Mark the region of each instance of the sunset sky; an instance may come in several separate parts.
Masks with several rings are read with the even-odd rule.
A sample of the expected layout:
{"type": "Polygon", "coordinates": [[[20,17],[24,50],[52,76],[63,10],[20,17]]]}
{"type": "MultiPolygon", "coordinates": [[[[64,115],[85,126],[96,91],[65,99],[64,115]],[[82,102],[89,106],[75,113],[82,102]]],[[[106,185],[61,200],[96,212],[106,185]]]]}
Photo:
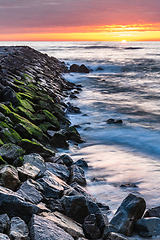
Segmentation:
{"type": "Polygon", "coordinates": [[[124,39],[128,41],[137,41],[156,40],[160,41],[160,0],[8,0],[0,0],[0,41],[22,41],[20,40],[29,41],[76,41],[121,41],[124,39]]]}

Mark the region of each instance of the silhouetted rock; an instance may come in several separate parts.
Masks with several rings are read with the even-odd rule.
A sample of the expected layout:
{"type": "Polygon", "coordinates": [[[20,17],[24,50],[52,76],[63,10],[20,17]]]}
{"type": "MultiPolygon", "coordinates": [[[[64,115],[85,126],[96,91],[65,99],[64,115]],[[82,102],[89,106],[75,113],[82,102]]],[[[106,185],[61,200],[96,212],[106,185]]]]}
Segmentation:
{"type": "Polygon", "coordinates": [[[113,119],[108,119],[107,122],[107,124],[122,124],[124,122],[120,119],[117,120],[113,119]]]}
{"type": "Polygon", "coordinates": [[[68,155],[66,154],[61,155],[60,157],[65,165],[69,167],[70,166],[74,163],[73,159],[68,155]]]}
{"type": "Polygon", "coordinates": [[[89,69],[83,64],[78,68],[78,72],[81,73],[89,73],[89,69]]]}
{"type": "Polygon", "coordinates": [[[160,235],[160,218],[150,217],[152,218],[143,218],[139,219],[136,223],[136,229],[141,236],[144,237],[148,238],[149,237],[160,235]]]}
{"type": "Polygon", "coordinates": [[[82,159],[77,160],[74,164],[80,167],[85,169],[88,168],[88,164],[87,163],[84,159],[85,158],[80,158],[82,159]]]}
{"type": "Polygon", "coordinates": [[[148,217],[156,217],[160,218],[160,206],[152,208],[151,209],[147,209],[143,217],[145,218],[148,217]]]}
{"type": "Polygon", "coordinates": [[[79,67],[80,66],[76,64],[72,64],[70,67],[70,72],[78,72],[79,67]]]}
{"type": "Polygon", "coordinates": [[[54,147],[59,148],[68,148],[69,146],[69,144],[66,140],[66,138],[63,134],[59,133],[55,133],[51,140],[51,143],[54,147]]]}

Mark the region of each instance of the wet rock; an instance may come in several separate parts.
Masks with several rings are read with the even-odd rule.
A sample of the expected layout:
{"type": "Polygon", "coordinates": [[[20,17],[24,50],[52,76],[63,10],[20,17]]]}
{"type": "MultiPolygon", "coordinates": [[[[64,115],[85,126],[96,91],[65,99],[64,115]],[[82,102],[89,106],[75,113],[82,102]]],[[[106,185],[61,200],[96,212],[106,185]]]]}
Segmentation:
{"type": "Polygon", "coordinates": [[[145,200],[144,199],[140,197],[130,193],[123,201],[122,203],[111,220],[110,223],[110,232],[116,232],[121,233],[127,236],[130,236],[132,232],[134,224],[139,218],[141,218],[145,210],[146,206],[145,200]],[[113,230],[112,228],[113,226],[113,230]]]}
{"type": "Polygon", "coordinates": [[[66,196],[62,197],[61,201],[63,206],[65,210],[65,214],[69,217],[78,222],[82,224],[84,220],[85,217],[93,213],[96,214],[101,214],[101,213],[96,203],[89,200],[86,197],[77,195],[78,196],[66,196]]]}
{"type": "Polygon", "coordinates": [[[156,217],[160,218],[160,206],[152,208],[151,209],[147,209],[143,217],[145,218],[148,217],[156,217]]]}
{"type": "Polygon", "coordinates": [[[53,222],[59,227],[63,229],[73,237],[84,237],[83,228],[82,230],[82,225],[81,225],[78,223],[77,223],[68,217],[64,215],[63,214],[58,212],[53,212],[55,213],[42,213],[41,216],[42,216],[53,222]]]}
{"type": "Polygon", "coordinates": [[[85,173],[84,171],[81,167],[74,165],[70,167],[70,177],[69,182],[70,184],[74,182],[78,183],[80,185],[85,186],[86,184],[85,173]]]}
{"type": "Polygon", "coordinates": [[[18,171],[13,166],[8,165],[4,166],[4,167],[0,169],[0,185],[4,187],[8,188],[14,191],[15,190],[16,190],[20,183],[20,181],[18,175],[18,171]]]}
{"type": "Polygon", "coordinates": [[[69,178],[70,173],[68,169],[65,165],[54,163],[47,162],[46,165],[46,170],[48,170],[54,174],[58,177],[66,182],[67,182],[67,181],[69,178]]]}
{"type": "Polygon", "coordinates": [[[112,232],[111,232],[107,238],[103,238],[103,240],[128,240],[130,239],[124,236],[124,235],[112,232]]]}
{"type": "Polygon", "coordinates": [[[83,143],[84,141],[81,137],[80,135],[74,126],[73,126],[69,127],[69,128],[65,134],[66,135],[66,139],[69,140],[75,141],[77,143],[83,143]]]}
{"type": "Polygon", "coordinates": [[[105,70],[101,67],[99,67],[95,70],[98,71],[102,71],[105,70]]]}
{"type": "Polygon", "coordinates": [[[0,216],[0,233],[4,233],[8,234],[9,233],[10,225],[10,220],[7,214],[3,214],[1,215],[0,216]]]}
{"type": "Polygon", "coordinates": [[[82,159],[77,160],[74,164],[80,167],[85,169],[88,168],[88,164],[87,163],[84,159],[85,158],[80,158],[82,159]]]}
{"type": "Polygon", "coordinates": [[[3,240],[10,240],[10,239],[6,234],[0,233],[0,239],[3,240]]]}
{"type": "Polygon", "coordinates": [[[120,185],[120,187],[125,188],[130,187],[137,188],[138,186],[136,184],[132,183],[128,183],[120,185]]]}
{"type": "Polygon", "coordinates": [[[2,145],[0,148],[0,156],[9,163],[11,163],[17,158],[25,154],[25,151],[20,147],[16,145],[11,143],[9,143],[2,145]]]}
{"type": "Polygon", "coordinates": [[[40,175],[41,170],[35,166],[27,162],[23,164],[23,166],[17,168],[19,176],[19,177],[22,182],[25,181],[30,178],[35,179],[36,179],[37,176],[40,175]]]}
{"type": "Polygon", "coordinates": [[[60,164],[64,164],[61,158],[59,157],[61,156],[55,156],[51,157],[47,158],[46,157],[45,162],[48,162],[60,164]]]}
{"type": "MultiPolygon", "coordinates": [[[[97,203],[96,197],[95,199],[91,194],[90,194],[81,186],[77,183],[75,182],[71,184],[71,187],[75,189],[73,190],[77,190],[75,191],[82,195],[86,197],[87,199],[92,201],[96,203],[97,203]]],[[[77,195],[76,193],[75,195],[77,195]]]]}
{"type": "Polygon", "coordinates": [[[98,227],[97,220],[95,214],[90,214],[92,215],[88,215],[84,220],[84,224],[83,225],[85,233],[88,238],[95,239],[99,239],[101,237],[101,233],[98,227]]]}
{"type": "Polygon", "coordinates": [[[14,106],[17,106],[19,102],[16,96],[16,92],[10,87],[8,86],[4,88],[1,93],[2,95],[3,100],[4,102],[7,101],[11,102],[14,106]]]}
{"type": "Polygon", "coordinates": [[[89,69],[83,64],[78,68],[78,72],[81,73],[89,73],[89,69]]]}
{"type": "Polygon", "coordinates": [[[73,93],[71,93],[70,96],[70,98],[74,99],[77,98],[79,98],[73,93]]]}
{"type": "Polygon", "coordinates": [[[29,237],[29,231],[27,226],[23,220],[21,218],[17,217],[13,217],[11,220],[11,227],[9,235],[10,239],[21,240],[27,240],[31,239],[29,237]]]}
{"type": "Polygon", "coordinates": [[[59,227],[51,221],[43,217],[35,215],[33,215],[29,224],[30,236],[31,240],[39,240],[41,239],[46,240],[50,239],[61,240],[74,240],[74,238],[69,234],[61,228],[59,227]]]}
{"type": "Polygon", "coordinates": [[[122,124],[124,122],[120,119],[117,120],[113,119],[108,119],[107,122],[107,124],[122,124]]]}
{"type": "Polygon", "coordinates": [[[55,133],[51,140],[52,147],[53,146],[57,148],[68,148],[69,147],[69,143],[66,141],[66,139],[65,135],[59,133],[55,133]]]}
{"type": "Polygon", "coordinates": [[[70,67],[70,72],[78,72],[79,67],[80,66],[76,64],[72,64],[70,67]]]}
{"type": "Polygon", "coordinates": [[[43,187],[41,186],[42,185],[32,179],[29,179],[26,181],[28,185],[30,185],[36,189],[37,191],[42,192],[44,191],[43,187]]]}
{"type": "Polygon", "coordinates": [[[136,223],[136,229],[141,236],[146,238],[154,236],[160,235],[160,218],[151,217],[149,218],[143,218],[139,219],[136,223]]]}
{"type": "Polygon", "coordinates": [[[33,214],[36,213],[34,214],[38,213],[39,210],[37,206],[25,201],[24,200],[20,195],[16,193],[11,190],[7,189],[3,187],[0,187],[0,214],[9,214],[7,215],[11,218],[12,217],[18,216],[24,220],[26,222],[28,222],[33,214]]]}
{"type": "Polygon", "coordinates": [[[68,155],[66,154],[61,155],[60,157],[65,165],[69,167],[70,166],[74,163],[73,159],[68,155]]]}
{"type": "Polygon", "coordinates": [[[40,192],[33,187],[32,185],[28,184],[28,182],[24,182],[21,186],[20,188],[17,192],[18,194],[22,196],[25,200],[26,201],[30,202],[34,204],[38,204],[43,198],[40,192]]]}
{"type": "Polygon", "coordinates": [[[51,198],[47,199],[45,199],[46,205],[52,212],[58,211],[59,212],[64,213],[64,208],[62,206],[61,202],[58,200],[51,198]]]}
{"type": "Polygon", "coordinates": [[[72,105],[72,104],[68,102],[67,105],[67,111],[70,113],[81,113],[81,112],[80,108],[77,107],[72,105]]]}
{"type": "Polygon", "coordinates": [[[106,182],[106,179],[101,177],[95,177],[90,180],[93,182],[106,182]]]}
{"type": "Polygon", "coordinates": [[[101,212],[106,213],[110,210],[109,206],[105,204],[99,203],[97,203],[98,207],[100,208],[101,212]]]}

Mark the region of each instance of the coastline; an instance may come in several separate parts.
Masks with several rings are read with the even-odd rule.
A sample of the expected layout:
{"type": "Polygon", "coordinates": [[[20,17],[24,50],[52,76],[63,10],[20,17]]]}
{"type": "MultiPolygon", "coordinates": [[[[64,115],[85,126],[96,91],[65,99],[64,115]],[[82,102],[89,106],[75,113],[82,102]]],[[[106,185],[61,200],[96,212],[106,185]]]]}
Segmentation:
{"type": "MultiPolygon", "coordinates": [[[[81,87],[67,81],[62,77],[62,73],[67,71],[65,64],[52,57],[48,56],[28,47],[1,47],[1,52],[0,56],[1,60],[0,67],[1,75],[0,79],[1,101],[0,105],[1,133],[1,145],[0,149],[1,163],[6,165],[1,168],[1,185],[0,189],[1,201],[0,205],[1,207],[0,213],[6,218],[6,227],[2,232],[11,236],[14,231],[9,230],[10,226],[14,226],[13,222],[22,220],[26,233],[25,239],[40,239],[40,234],[37,228],[38,222],[43,230],[42,236],[44,240],[47,234],[55,240],[55,231],[60,231],[61,239],[81,239],[85,237],[89,239],[128,239],[127,237],[119,235],[120,232],[129,237],[136,221],[141,218],[145,210],[145,200],[132,194],[124,201],[132,205],[132,210],[134,216],[130,217],[126,209],[119,209],[120,215],[124,217],[122,226],[118,225],[119,220],[112,219],[109,225],[107,215],[109,207],[99,203],[80,186],[86,186],[86,182],[83,168],[87,167],[86,162],[82,160],[76,163],[69,156],[65,155],[57,156],[57,148],[68,148],[69,144],[82,143],[83,141],[77,130],[66,117],[65,111],[77,111],[76,107],[65,104],[63,100],[73,90],[80,91],[81,87]],[[45,220],[51,228],[47,228],[42,225],[45,220]],[[32,192],[36,192],[33,198],[28,198],[32,192]],[[17,210],[13,203],[14,201],[21,209],[17,210]],[[140,213],[136,214],[137,205],[140,213]],[[68,227],[69,222],[72,227],[74,223],[74,228],[68,227]],[[130,220],[132,222],[130,226],[127,225],[130,220]],[[137,203],[136,205],[132,204],[132,200],[137,203]],[[9,209],[8,204],[13,206],[9,209]],[[66,222],[65,226],[61,223],[66,222]],[[127,227],[127,231],[123,230],[127,227]],[[21,219],[14,219],[18,217],[21,219]]],[[[143,227],[139,227],[140,231],[143,227]]]]}

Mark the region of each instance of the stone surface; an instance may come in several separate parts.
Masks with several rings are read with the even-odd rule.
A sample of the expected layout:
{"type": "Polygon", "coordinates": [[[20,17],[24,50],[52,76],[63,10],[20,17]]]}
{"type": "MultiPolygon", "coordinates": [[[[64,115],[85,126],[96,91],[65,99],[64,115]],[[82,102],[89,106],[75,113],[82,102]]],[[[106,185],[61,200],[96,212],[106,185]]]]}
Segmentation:
{"type": "Polygon", "coordinates": [[[11,143],[9,143],[2,145],[0,148],[0,156],[9,163],[11,163],[17,158],[25,154],[25,151],[20,147],[16,145],[11,143]]]}
{"type": "Polygon", "coordinates": [[[65,230],[67,232],[73,237],[84,237],[84,233],[81,225],[77,223],[71,219],[61,213],[57,212],[51,213],[45,213],[45,212],[40,215],[46,218],[51,221],[52,221],[58,226],[65,230]]]}
{"type": "Polygon", "coordinates": [[[85,234],[88,238],[95,239],[99,239],[101,237],[101,233],[99,228],[98,225],[97,220],[95,214],[91,214],[89,215],[84,219],[84,223],[83,225],[85,233],[85,234]]]}
{"type": "Polygon", "coordinates": [[[71,140],[77,143],[83,143],[84,141],[80,135],[79,133],[74,126],[71,126],[71,128],[70,126],[65,134],[67,140],[71,140]]]}
{"type": "Polygon", "coordinates": [[[3,214],[1,215],[0,216],[0,233],[4,233],[8,234],[9,233],[10,225],[10,220],[7,214],[3,214]]]}
{"type": "Polygon", "coordinates": [[[103,238],[103,240],[129,240],[129,238],[124,236],[124,235],[112,232],[111,232],[107,238],[103,238]]]}
{"type": "Polygon", "coordinates": [[[16,190],[20,183],[20,181],[18,175],[18,171],[13,166],[7,165],[5,166],[1,169],[0,170],[0,185],[4,187],[8,188],[12,190],[16,190]]]}
{"type": "Polygon", "coordinates": [[[113,119],[108,119],[107,122],[107,124],[122,124],[124,122],[120,119],[117,120],[113,119]]]}
{"type": "Polygon", "coordinates": [[[38,209],[39,210],[37,206],[25,201],[24,200],[20,195],[16,193],[11,190],[7,189],[3,187],[0,187],[0,214],[5,214],[6,212],[10,218],[13,217],[18,216],[21,218],[26,222],[28,222],[33,214],[36,213],[34,214],[38,213],[38,209]]]}
{"type": "Polygon", "coordinates": [[[43,174],[45,170],[45,163],[44,159],[41,155],[36,153],[31,153],[33,154],[25,155],[23,157],[23,164],[28,163],[29,163],[37,168],[41,171],[41,174],[43,174]]]}
{"type": "Polygon", "coordinates": [[[55,199],[51,198],[45,200],[46,204],[47,207],[53,212],[57,211],[63,213],[64,213],[64,208],[63,208],[61,203],[60,200],[55,199]]]}
{"type": "Polygon", "coordinates": [[[80,158],[82,159],[77,160],[74,164],[80,167],[85,169],[88,168],[88,164],[87,163],[84,159],[85,158],[80,158]]]}
{"type": "Polygon", "coordinates": [[[152,217],[148,218],[143,218],[139,219],[136,223],[136,229],[141,236],[144,237],[148,237],[146,238],[150,237],[160,235],[160,218],[152,217]]]}
{"type": "Polygon", "coordinates": [[[17,168],[19,176],[19,177],[22,182],[25,181],[30,178],[35,179],[36,179],[37,176],[40,175],[41,170],[35,166],[31,164],[28,162],[25,163],[20,167],[17,168]]]}
{"type": "Polygon", "coordinates": [[[58,133],[55,133],[51,140],[52,147],[53,146],[56,148],[68,148],[69,146],[69,144],[67,140],[66,141],[66,136],[62,134],[58,133]]]}
{"type": "Polygon", "coordinates": [[[127,236],[130,236],[132,232],[134,224],[139,218],[141,218],[145,210],[146,206],[145,200],[144,199],[140,197],[130,193],[123,201],[122,203],[111,220],[110,223],[110,228],[111,230],[113,226],[114,231],[112,232],[116,232],[121,233],[127,236]]]}
{"type": "Polygon", "coordinates": [[[10,239],[6,234],[0,233],[0,239],[3,240],[10,240],[10,239]]]}
{"type": "Polygon", "coordinates": [[[143,217],[145,218],[148,217],[156,217],[160,218],[160,206],[152,208],[151,209],[147,209],[143,217]]]}
{"type": "Polygon", "coordinates": [[[71,184],[71,187],[75,189],[78,193],[84,196],[89,200],[93,201],[93,202],[97,203],[97,202],[96,198],[95,198],[84,189],[86,188],[84,188],[77,183],[75,182],[71,184]]]}
{"type": "Polygon", "coordinates": [[[13,217],[11,220],[11,226],[9,235],[10,239],[21,240],[27,240],[31,239],[29,237],[29,233],[28,226],[26,224],[21,218],[17,217],[13,217]]]}
{"type": "Polygon", "coordinates": [[[80,66],[76,64],[72,64],[70,67],[70,72],[78,72],[79,67],[80,66]]]}
{"type": "Polygon", "coordinates": [[[81,73],[89,73],[89,69],[83,64],[78,68],[78,72],[81,73]]]}
{"type": "Polygon", "coordinates": [[[50,240],[48,239],[57,240],[74,240],[74,238],[61,228],[59,227],[51,221],[43,217],[35,215],[33,215],[29,224],[30,235],[30,239],[33,240],[50,240]]]}
{"type": "Polygon", "coordinates": [[[85,186],[86,184],[85,174],[84,170],[80,167],[75,165],[72,165],[70,168],[70,174],[71,172],[70,176],[69,183],[71,183],[75,182],[79,184],[80,185],[85,186]]]}
{"type": "Polygon", "coordinates": [[[38,204],[43,198],[42,194],[31,185],[27,183],[29,182],[24,182],[21,186],[19,190],[16,192],[20,195],[26,200],[24,201],[28,201],[34,204],[38,204]]]}
{"type": "Polygon", "coordinates": [[[54,163],[47,162],[46,165],[46,170],[48,170],[54,174],[58,177],[66,182],[67,182],[67,181],[69,178],[70,173],[68,169],[65,165],[54,163]]]}
{"type": "Polygon", "coordinates": [[[73,159],[68,155],[66,154],[61,155],[60,157],[65,165],[69,167],[70,166],[74,163],[73,159]]]}

